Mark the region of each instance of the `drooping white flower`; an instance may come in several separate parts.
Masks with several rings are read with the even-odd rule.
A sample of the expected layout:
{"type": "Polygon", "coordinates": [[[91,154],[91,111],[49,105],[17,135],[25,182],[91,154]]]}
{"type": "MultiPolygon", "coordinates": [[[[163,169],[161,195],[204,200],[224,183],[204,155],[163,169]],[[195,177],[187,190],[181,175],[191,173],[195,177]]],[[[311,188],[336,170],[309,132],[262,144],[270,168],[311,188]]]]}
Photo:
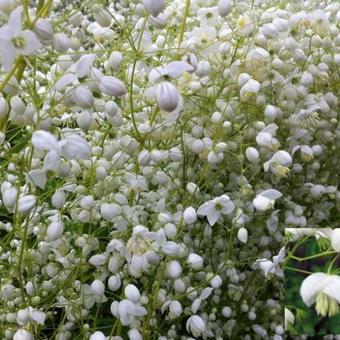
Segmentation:
{"type": "Polygon", "coordinates": [[[332,247],[335,251],[340,252],[340,228],[335,228],[337,229],[332,230],[330,235],[331,243],[332,247]]]}
{"type": "Polygon", "coordinates": [[[263,272],[265,277],[266,277],[270,274],[272,274],[281,277],[283,276],[283,272],[279,265],[284,259],[285,255],[285,247],[282,247],[279,252],[278,255],[276,255],[272,257],[272,261],[264,258],[262,259],[257,260],[254,264],[254,268],[260,268],[263,272]]]}
{"type": "Polygon", "coordinates": [[[202,335],[206,328],[206,325],[204,321],[200,316],[196,315],[191,315],[193,316],[190,316],[186,323],[186,327],[187,331],[191,333],[194,337],[198,337],[202,335]]]}
{"type": "Polygon", "coordinates": [[[295,318],[292,312],[287,308],[285,308],[285,329],[287,329],[289,323],[290,324],[294,324],[295,320],[295,318]]]}
{"type": "Polygon", "coordinates": [[[197,211],[198,215],[203,216],[207,216],[208,221],[211,227],[212,226],[217,222],[217,221],[221,215],[221,214],[226,215],[230,214],[234,209],[235,207],[234,203],[231,201],[228,195],[224,194],[224,195],[214,198],[214,199],[204,203],[199,207],[197,211]]]}
{"type": "Polygon", "coordinates": [[[264,163],[263,167],[265,172],[268,172],[269,170],[276,175],[280,176],[281,177],[285,177],[289,174],[290,170],[289,168],[292,164],[292,158],[290,154],[286,151],[284,150],[280,150],[275,153],[270,160],[264,163]]]}
{"type": "Polygon", "coordinates": [[[253,204],[256,210],[262,212],[270,209],[274,206],[275,200],[283,196],[282,195],[278,190],[273,189],[263,190],[260,194],[257,195],[253,201],[253,204]]]}
{"type": "Polygon", "coordinates": [[[119,317],[119,318],[123,326],[124,325],[129,325],[133,321],[136,316],[143,316],[147,314],[147,310],[143,307],[130,301],[126,299],[125,299],[121,301],[120,300],[118,307],[116,311],[113,311],[111,306],[111,312],[113,312],[118,313],[114,316],[119,317]]]}
{"type": "Polygon", "coordinates": [[[330,275],[322,272],[318,272],[310,275],[303,281],[300,290],[300,294],[304,302],[308,307],[316,303],[315,309],[318,315],[324,316],[324,317],[328,315],[330,317],[339,313],[340,313],[340,276],[336,275],[330,275]]]}
{"type": "Polygon", "coordinates": [[[260,91],[260,88],[261,86],[259,82],[253,79],[250,79],[244,84],[240,90],[240,98],[244,100],[246,100],[255,95],[260,91]]]}
{"type": "Polygon", "coordinates": [[[5,71],[9,70],[15,59],[19,55],[23,55],[27,56],[32,54],[41,47],[41,45],[34,32],[29,30],[22,30],[22,7],[20,6],[13,11],[10,16],[8,20],[8,24],[0,28],[0,51],[2,58],[2,64],[5,71]]]}
{"type": "Polygon", "coordinates": [[[179,103],[180,97],[178,92],[175,86],[169,82],[164,81],[157,85],[156,90],[156,99],[158,104],[161,109],[165,111],[170,112],[174,111],[177,107],[179,103]]]}

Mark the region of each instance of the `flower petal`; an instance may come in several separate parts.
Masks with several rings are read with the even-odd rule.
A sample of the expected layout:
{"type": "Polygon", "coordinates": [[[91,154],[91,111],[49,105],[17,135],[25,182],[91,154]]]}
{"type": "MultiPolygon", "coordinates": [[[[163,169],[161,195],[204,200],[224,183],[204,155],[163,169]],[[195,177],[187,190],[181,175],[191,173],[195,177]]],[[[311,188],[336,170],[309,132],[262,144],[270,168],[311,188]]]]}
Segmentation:
{"type": "Polygon", "coordinates": [[[318,272],[320,273],[315,273],[309,276],[303,281],[301,286],[300,289],[300,294],[304,302],[307,306],[311,306],[316,300],[317,293],[321,290],[322,290],[327,286],[328,282],[328,275],[324,273],[318,272]]]}
{"type": "Polygon", "coordinates": [[[200,206],[197,211],[197,214],[201,216],[205,216],[212,212],[214,210],[215,206],[214,202],[210,201],[207,201],[200,206]]]}
{"type": "Polygon", "coordinates": [[[209,221],[210,226],[212,226],[216,223],[220,216],[220,212],[216,210],[215,211],[215,207],[214,210],[207,215],[208,223],[209,221]]]}
{"type": "Polygon", "coordinates": [[[323,292],[327,295],[336,300],[340,305],[340,276],[335,275],[331,275],[330,277],[329,275],[329,284],[324,288],[323,292]]]}
{"type": "Polygon", "coordinates": [[[340,252],[340,228],[338,228],[333,230],[332,229],[330,240],[331,238],[331,243],[332,247],[335,251],[340,252]]]}
{"type": "Polygon", "coordinates": [[[15,34],[20,34],[20,33],[22,30],[22,10],[23,10],[22,6],[20,6],[14,10],[10,15],[9,19],[8,20],[8,24],[15,34]]]}
{"type": "Polygon", "coordinates": [[[20,52],[24,55],[30,55],[40,48],[41,48],[41,44],[37,38],[34,32],[27,30],[26,30],[22,32],[21,36],[24,37],[25,43],[24,47],[21,50],[20,48],[20,52]]]}

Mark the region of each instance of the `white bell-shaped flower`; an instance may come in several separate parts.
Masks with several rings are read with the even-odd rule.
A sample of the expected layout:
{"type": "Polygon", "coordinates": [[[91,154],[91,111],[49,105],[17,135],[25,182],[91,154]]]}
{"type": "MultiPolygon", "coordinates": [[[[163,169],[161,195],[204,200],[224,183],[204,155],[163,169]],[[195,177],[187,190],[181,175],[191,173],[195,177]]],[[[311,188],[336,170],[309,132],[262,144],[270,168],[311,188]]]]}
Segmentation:
{"type": "Polygon", "coordinates": [[[300,290],[300,294],[304,302],[308,307],[316,303],[315,309],[318,315],[324,316],[324,317],[328,315],[330,317],[339,313],[340,313],[340,276],[336,275],[331,275],[320,272],[309,275],[302,283],[300,290]]]}
{"type": "Polygon", "coordinates": [[[330,236],[332,248],[337,252],[340,252],[340,228],[336,228],[331,231],[331,235],[330,236]]]}
{"type": "Polygon", "coordinates": [[[157,17],[162,11],[164,7],[164,0],[142,0],[142,3],[144,7],[152,16],[157,17]]]}
{"type": "Polygon", "coordinates": [[[274,206],[275,200],[283,196],[282,195],[279,191],[278,191],[274,189],[269,189],[264,191],[257,195],[253,201],[253,204],[256,210],[262,212],[270,209],[274,206]]]}
{"type": "Polygon", "coordinates": [[[186,323],[186,327],[187,331],[191,333],[194,337],[198,337],[202,335],[206,328],[206,325],[204,321],[200,316],[196,315],[192,315],[187,321],[186,323]]]}
{"type": "Polygon", "coordinates": [[[177,107],[179,103],[180,97],[178,92],[176,88],[172,83],[165,81],[157,85],[156,90],[156,99],[158,104],[161,109],[165,111],[170,112],[174,111],[177,107]]]}

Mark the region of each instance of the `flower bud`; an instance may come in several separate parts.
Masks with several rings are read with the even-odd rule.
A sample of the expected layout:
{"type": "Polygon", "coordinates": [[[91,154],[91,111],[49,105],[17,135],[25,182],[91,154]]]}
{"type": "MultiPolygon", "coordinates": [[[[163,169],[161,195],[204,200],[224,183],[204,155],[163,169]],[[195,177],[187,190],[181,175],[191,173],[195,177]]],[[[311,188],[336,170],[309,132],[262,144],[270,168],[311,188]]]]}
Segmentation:
{"type": "Polygon", "coordinates": [[[36,203],[36,199],[34,195],[27,195],[19,198],[18,203],[18,213],[19,213],[23,214],[28,213],[35,207],[36,203]]]}
{"type": "Polygon", "coordinates": [[[53,39],[52,44],[54,49],[58,52],[63,53],[67,51],[70,47],[70,39],[63,33],[55,33],[53,37],[53,39]]]}
{"type": "Polygon", "coordinates": [[[179,278],[182,272],[182,268],[179,262],[174,260],[167,263],[167,272],[170,277],[174,279],[179,278]]]}
{"type": "Polygon", "coordinates": [[[243,227],[238,230],[237,236],[240,242],[245,243],[247,243],[248,237],[248,233],[247,229],[246,229],[243,227]]]}
{"type": "Polygon", "coordinates": [[[101,210],[100,208],[101,214],[102,216],[105,220],[110,221],[115,217],[121,214],[122,210],[120,206],[119,205],[114,203],[108,204],[109,203],[105,203],[101,205],[101,210]]]}
{"type": "Polygon", "coordinates": [[[18,192],[16,188],[10,187],[4,191],[2,195],[2,199],[3,203],[7,209],[8,209],[12,208],[15,204],[17,199],[17,196],[18,192]]]}
{"type": "Polygon", "coordinates": [[[102,281],[98,280],[94,280],[91,284],[91,289],[94,294],[98,296],[102,296],[103,295],[105,290],[105,286],[102,281]]]}
{"type": "Polygon", "coordinates": [[[104,76],[100,79],[98,87],[99,87],[100,92],[101,91],[105,94],[111,96],[118,97],[122,96],[126,94],[126,89],[124,83],[120,80],[112,76],[104,76]]]}
{"type": "Polygon", "coordinates": [[[143,339],[141,334],[137,329],[133,328],[128,331],[128,334],[129,340],[141,340],[143,339]]]}
{"type": "Polygon", "coordinates": [[[118,51],[113,51],[110,56],[109,59],[110,62],[113,69],[116,71],[118,70],[121,64],[122,60],[122,54],[118,51]]]}
{"type": "Polygon", "coordinates": [[[121,279],[119,274],[115,274],[117,275],[110,276],[110,278],[108,280],[108,288],[112,291],[117,291],[121,286],[121,279]]]}
{"type": "Polygon", "coordinates": [[[196,254],[192,253],[188,255],[187,261],[188,265],[193,269],[198,270],[202,268],[203,266],[203,258],[196,254]]]}
{"type": "Polygon", "coordinates": [[[48,241],[52,241],[56,240],[60,238],[64,230],[64,225],[63,223],[59,221],[55,221],[50,224],[47,229],[47,237],[48,241]]]}
{"type": "Polygon", "coordinates": [[[259,159],[259,154],[257,150],[253,147],[248,147],[246,150],[246,157],[249,162],[254,163],[258,163],[259,159]]]}
{"type": "Polygon", "coordinates": [[[94,102],[94,99],[92,93],[87,87],[83,86],[77,86],[72,92],[72,98],[76,105],[80,106],[81,107],[89,108],[93,106],[94,102]]]}
{"type": "Polygon", "coordinates": [[[34,27],[34,31],[37,35],[40,40],[47,42],[52,40],[53,38],[53,28],[49,20],[43,18],[39,18],[36,22],[34,27]]]}
{"type": "Polygon", "coordinates": [[[186,208],[183,214],[183,219],[186,224],[191,224],[196,222],[197,218],[196,210],[192,207],[187,207],[189,208],[186,208]]]}
{"type": "Polygon", "coordinates": [[[94,12],[94,17],[96,21],[99,25],[103,27],[107,27],[111,25],[112,19],[112,18],[109,12],[105,9],[96,4],[92,8],[94,12]]]}
{"type": "Polygon", "coordinates": [[[104,265],[106,261],[106,256],[103,254],[98,254],[91,256],[88,262],[94,266],[98,267],[104,265]]]}
{"type": "Polygon", "coordinates": [[[8,113],[9,111],[9,106],[7,102],[4,98],[1,97],[0,100],[0,119],[4,118],[8,113]]]}
{"type": "Polygon", "coordinates": [[[141,296],[139,291],[137,287],[136,286],[132,284],[129,284],[125,287],[124,292],[127,299],[134,303],[138,303],[140,299],[141,296]]]}
{"type": "Polygon", "coordinates": [[[178,106],[180,97],[178,92],[175,86],[169,82],[165,81],[157,85],[156,94],[156,99],[158,104],[161,109],[165,111],[170,112],[174,111],[177,107],[178,106]]]}
{"type": "Polygon", "coordinates": [[[218,9],[218,14],[223,17],[227,16],[227,15],[231,12],[232,8],[231,0],[220,0],[218,4],[217,11],[218,9]]]}
{"type": "Polygon", "coordinates": [[[144,7],[152,16],[156,17],[160,14],[164,7],[164,0],[142,0],[142,3],[144,7]]]}

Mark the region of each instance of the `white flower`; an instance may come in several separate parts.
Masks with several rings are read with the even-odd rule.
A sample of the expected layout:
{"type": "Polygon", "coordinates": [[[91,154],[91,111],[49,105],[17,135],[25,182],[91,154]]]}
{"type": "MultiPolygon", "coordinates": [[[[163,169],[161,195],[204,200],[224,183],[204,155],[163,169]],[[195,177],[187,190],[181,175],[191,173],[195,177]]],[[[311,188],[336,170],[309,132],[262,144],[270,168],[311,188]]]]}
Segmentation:
{"type": "Polygon", "coordinates": [[[282,194],[278,191],[274,189],[263,190],[260,194],[257,195],[253,201],[253,204],[256,210],[262,212],[267,210],[273,208],[276,199],[282,197],[282,194]]]}
{"type": "Polygon", "coordinates": [[[196,210],[192,207],[189,207],[185,209],[183,215],[183,219],[186,224],[191,224],[196,222],[197,218],[196,210]]]}
{"type": "Polygon", "coordinates": [[[106,338],[106,337],[102,332],[98,331],[94,332],[96,333],[91,334],[89,340],[105,340],[106,338]]]}
{"type": "Polygon", "coordinates": [[[20,213],[24,214],[30,212],[35,207],[36,203],[36,197],[33,195],[27,195],[20,197],[18,200],[18,213],[20,213]]]}
{"type": "Polygon", "coordinates": [[[186,324],[186,328],[188,332],[192,333],[194,337],[198,337],[202,335],[206,328],[206,325],[204,321],[200,316],[196,315],[192,315],[187,321],[186,324]]]}
{"type": "Polygon", "coordinates": [[[136,286],[132,284],[129,284],[125,287],[124,292],[127,299],[134,303],[138,303],[140,299],[141,296],[139,291],[137,287],[136,286]]]}
{"type": "Polygon", "coordinates": [[[260,87],[261,87],[259,82],[253,79],[250,79],[244,84],[240,90],[240,98],[246,100],[244,99],[248,99],[254,95],[255,95],[260,91],[260,87]]]}
{"type": "MultiPolygon", "coordinates": [[[[119,315],[114,315],[118,317],[119,317],[120,321],[121,321],[122,325],[128,325],[133,321],[136,316],[144,316],[147,314],[147,310],[143,307],[130,301],[126,299],[120,301],[118,307],[117,314],[119,315]]],[[[111,310],[112,312],[112,307],[111,310]]]]}
{"type": "Polygon", "coordinates": [[[331,241],[331,243],[332,247],[335,251],[340,252],[340,228],[335,228],[337,229],[332,230],[330,237],[331,241]]]}
{"type": "Polygon", "coordinates": [[[177,107],[179,103],[180,97],[178,92],[175,86],[169,82],[162,82],[156,86],[156,99],[158,104],[161,109],[165,111],[170,112],[174,111],[177,107]]]}
{"type": "Polygon", "coordinates": [[[309,275],[303,282],[300,288],[300,294],[304,302],[308,307],[316,303],[315,309],[318,315],[324,316],[324,317],[328,315],[330,317],[339,313],[340,313],[340,276],[336,275],[331,275],[320,272],[309,275]]]}
{"type": "Polygon", "coordinates": [[[203,266],[203,258],[196,254],[192,253],[188,255],[187,262],[189,266],[190,267],[196,270],[201,269],[203,266]]]}
{"type": "Polygon", "coordinates": [[[35,33],[29,30],[22,30],[22,24],[21,20],[22,14],[22,7],[20,6],[13,11],[10,16],[8,20],[8,24],[0,28],[0,51],[2,55],[2,64],[5,71],[9,70],[15,59],[19,55],[30,55],[32,54],[41,47],[41,45],[36,36],[35,33]]]}
{"type": "Polygon", "coordinates": [[[260,259],[255,262],[254,265],[255,268],[260,267],[260,268],[263,272],[265,277],[266,277],[270,274],[272,274],[281,277],[283,276],[283,272],[281,268],[279,268],[279,265],[283,260],[285,256],[285,249],[284,247],[279,251],[278,255],[272,257],[272,261],[271,261],[267,259],[260,259]]]}
{"type": "Polygon", "coordinates": [[[224,194],[224,195],[214,198],[214,199],[204,203],[198,208],[197,213],[198,215],[203,216],[207,216],[208,221],[211,227],[212,226],[217,222],[217,221],[221,215],[221,214],[228,215],[234,210],[235,206],[233,202],[230,199],[228,195],[224,194]]]}
{"type": "Polygon", "coordinates": [[[240,242],[245,243],[247,243],[248,237],[248,232],[246,228],[242,227],[238,230],[237,236],[240,242]]]}
{"type": "Polygon", "coordinates": [[[34,340],[34,335],[33,337],[32,333],[25,329],[20,329],[14,334],[13,339],[14,340],[34,340]]]}
{"type": "Polygon", "coordinates": [[[17,318],[16,320],[18,324],[23,326],[24,325],[32,321],[34,321],[41,325],[43,325],[45,322],[46,317],[46,313],[36,310],[32,307],[30,306],[25,309],[19,310],[17,314],[17,318]]]}
{"type": "Polygon", "coordinates": [[[98,87],[100,91],[109,96],[119,97],[125,95],[127,91],[126,90],[124,83],[120,80],[112,76],[102,76],[99,81],[99,83],[98,87]]]}
{"type": "Polygon", "coordinates": [[[61,237],[64,230],[64,224],[60,221],[54,221],[48,226],[47,231],[47,238],[49,241],[53,241],[58,239],[61,237]]]}
{"type": "Polygon", "coordinates": [[[269,170],[275,174],[281,177],[285,177],[289,174],[290,170],[289,168],[292,164],[292,158],[290,154],[286,151],[284,150],[280,150],[275,153],[270,160],[264,163],[263,167],[265,172],[268,172],[269,170]]]}
{"type": "Polygon", "coordinates": [[[287,329],[289,323],[294,324],[295,320],[293,313],[287,308],[285,308],[285,329],[287,329]]]}
{"type": "Polygon", "coordinates": [[[255,164],[258,163],[259,159],[259,152],[253,147],[248,147],[245,152],[247,160],[250,162],[255,164]]]}

